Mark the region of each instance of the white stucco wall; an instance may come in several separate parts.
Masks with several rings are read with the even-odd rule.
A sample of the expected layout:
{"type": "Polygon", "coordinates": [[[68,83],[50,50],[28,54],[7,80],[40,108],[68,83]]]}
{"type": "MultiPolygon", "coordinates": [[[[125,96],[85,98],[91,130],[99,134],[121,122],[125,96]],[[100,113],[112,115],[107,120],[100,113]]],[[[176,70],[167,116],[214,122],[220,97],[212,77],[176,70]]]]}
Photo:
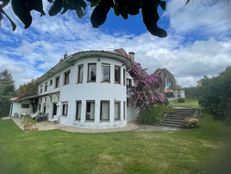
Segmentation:
{"type": "Polygon", "coordinates": [[[19,116],[23,113],[30,114],[32,114],[32,108],[31,103],[30,105],[29,102],[30,101],[26,101],[22,102],[13,102],[13,105],[11,115],[12,117],[16,114],[20,115],[19,116]],[[30,108],[22,108],[22,104],[28,104],[29,104],[29,107],[30,108]]]}
{"type": "MultiPolygon", "coordinates": [[[[85,57],[72,64],[67,68],[52,76],[48,79],[39,85],[39,88],[42,84],[44,90],[45,83],[48,82],[48,88],[47,92],[43,92],[41,95],[60,91],[59,101],[57,103],[58,106],[57,115],[61,124],[79,127],[90,128],[95,128],[99,127],[103,128],[114,127],[121,127],[126,125],[127,120],[133,120],[136,118],[134,112],[131,107],[129,110],[126,106],[127,94],[126,79],[125,80],[125,86],[123,83],[123,69],[127,70],[126,67],[122,61],[117,60],[109,58],[95,57],[91,57],[87,58],[85,57]],[[105,100],[110,101],[110,121],[100,121],[100,100],[105,100]],[[91,100],[95,101],[95,121],[85,121],[86,109],[86,100],[91,100]],[[110,64],[110,83],[101,82],[101,64],[103,63],[110,64]],[[88,68],[88,63],[97,63],[96,74],[96,82],[87,82],[88,68]],[[114,66],[118,64],[121,68],[121,84],[114,84],[114,66]],[[121,116],[120,120],[114,121],[114,101],[121,101],[120,109],[120,116],[121,116]],[[76,110],[76,101],[78,100],[82,101],[81,116],[81,120],[79,121],[75,120],[76,110]],[[77,77],[78,65],[80,65],[83,64],[83,83],[77,83],[77,77]],[[63,85],[64,73],[70,70],[70,84],[66,85],[63,85]],[[68,102],[68,116],[62,116],[62,102],[68,102]],[[54,89],[55,81],[55,77],[60,76],[60,83],[59,88],[54,89]],[[50,79],[53,79],[53,83],[50,87],[50,79]],[[124,114],[124,101],[125,103],[125,117],[124,114]]],[[[50,101],[50,97],[42,97],[41,104],[41,110],[43,110],[43,106],[45,103],[47,107],[46,112],[49,113],[49,118],[51,118],[53,107],[53,101],[50,101]]],[[[125,77],[126,78],[127,72],[125,77]]]]}

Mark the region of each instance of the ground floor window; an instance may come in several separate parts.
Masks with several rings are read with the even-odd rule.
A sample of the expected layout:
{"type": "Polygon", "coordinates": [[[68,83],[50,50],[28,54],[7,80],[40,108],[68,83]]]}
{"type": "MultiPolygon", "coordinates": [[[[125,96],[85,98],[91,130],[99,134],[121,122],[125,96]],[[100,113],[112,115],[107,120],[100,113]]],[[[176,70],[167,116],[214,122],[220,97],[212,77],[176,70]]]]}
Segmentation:
{"type": "Polygon", "coordinates": [[[110,110],[110,101],[101,101],[100,110],[100,120],[104,121],[109,120],[110,110]]]}
{"type": "Polygon", "coordinates": [[[87,101],[86,104],[86,120],[89,121],[94,121],[95,117],[95,101],[87,101]]]}
{"type": "Polygon", "coordinates": [[[82,106],[81,101],[76,101],[76,120],[80,120],[81,118],[81,104],[82,106]]]}
{"type": "Polygon", "coordinates": [[[120,101],[116,101],[115,104],[114,108],[115,112],[114,111],[115,116],[115,120],[120,120],[120,101]]]}
{"type": "Polygon", "coordinates": [[[62,105],[62,114],[63,116],[67,116],[68,114],[68,102],[63,102],[62,105]]]}
{"type": "Polygon", "coordinates": [[[29,104],[21,104],[21,108],[29,108],[29,104]]]}

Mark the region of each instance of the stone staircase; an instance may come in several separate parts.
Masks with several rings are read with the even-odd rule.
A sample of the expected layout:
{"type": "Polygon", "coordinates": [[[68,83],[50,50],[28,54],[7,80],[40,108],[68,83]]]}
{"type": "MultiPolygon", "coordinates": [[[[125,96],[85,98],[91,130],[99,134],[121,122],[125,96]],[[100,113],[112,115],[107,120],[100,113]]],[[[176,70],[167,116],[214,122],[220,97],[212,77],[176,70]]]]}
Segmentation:
{"type": "Polygon", "coordinates": [[[165,117],[164,118],[161,123],[161,126],[170,127],[180,128],[184,128],[185,127],[184,124],[184,120],[186,117],[190,117],[194,115],[197,111],[196,109],[177,108],[174,112],[170,113],[165,117]]]}

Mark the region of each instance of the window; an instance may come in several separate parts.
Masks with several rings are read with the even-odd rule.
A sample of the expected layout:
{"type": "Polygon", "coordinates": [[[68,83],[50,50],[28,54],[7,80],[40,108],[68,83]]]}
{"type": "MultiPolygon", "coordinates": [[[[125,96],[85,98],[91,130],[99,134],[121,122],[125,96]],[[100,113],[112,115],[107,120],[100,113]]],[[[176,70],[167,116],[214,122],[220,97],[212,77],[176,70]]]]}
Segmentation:
{"type": "Polygon", "coordinates": [[[132,87],[132,80],[131,79],[127,79],[127,87],[130,87],[128,88],[132,87]]]}
{"type": "Polygon", "coordinates": [[[90,121],[88,120],[93,121],[94,120],[95,114],[95,102],[93,101],[87,101],[86,104],[86,120],[87,120],[90,121]]]}
{"type": "Polygon", "coordinates": [[[40,93],[44,92],[43,91],[43,85],[40,85],[40,93]]]}
{"type": "Polygon", "coordinates": [[[54,85],[53,84],[53,80],[51,78],[50,82],[50,86],[54,85]]]}
{"type": "Polygon", "coordinates": [[[64,83],[62,84],[66,85],[70,83],[70,71],[68,71],[64,73],[64,83]]]}
{"type": "Polygon", "coordinates": [[[120,120],[120,101],[116,101],[115,104],[114,108],[115,112],[115,120],[120,120]]]}
{"type": "Polygon", "coordinates": [[[68,103],[67,102],[63,102],[62,105],[62,114],[63,116],[67,116],[68,112],[68,103]]]}
{"type": "Polygon", "coordinates": [[[47,92],[48,84],[46,81],[45,86],[44,92],[47,92]]]}
{"type": "Polygon", "coordinates": [[[110,110],[110,101],[101,101],[100,110],[100,120],[109,120],[110,110]]]}
{"type": "Polygon", "coordinates": [[[81,101],[76,101],[76,120],[80,120],[81,118],[81,101]]]}
{"type": "Polygon", "coordinates": [[[101,66],[102,78],[102,82],[109,82],[110,84],[110,65],[108,64],[102,64],[101,66]]]}
{"type": "Polygon", "coordinates": [[[83,65],[79,65],[78,68],[78,72],[77,77],[78,75],[77,83],[82,83],[83,81],[83,65]]]}
{"type": "Polygon", "coordinates": [[[124,100],[123,105],[123,111],[124,121],[126,117],[126,102],[124,100]]]}
{"type": "Polygon", "coordinates": [[[21,108],[29,108],[29,104],[23,104],[22,103],[21,108]]]}
{"type": "Polygon", "coordinates": [[[120,85],[120,83],[121,79],[120,81],[121,77],[120,70],[121,70],[120,66],[115,65],[115,83],[119,83],[120,85]]]}
{"type": "Polygon", "coordinates": [[[123,70],[123,84],[125,87],[126,83],[126,72],[124,68],[123,70]]]}
{"type": "Polygon", "coordinates": [[[95,82],[96,80],[96,63],[92,63],[88,64],[88,82],[95,82]]]}
{"type": "Polygon", "coordinates": [[[59,86],[60,77],[58,77],[60,76],[56,77],[55,82],[55,88],[58,88],[59,86]]]}

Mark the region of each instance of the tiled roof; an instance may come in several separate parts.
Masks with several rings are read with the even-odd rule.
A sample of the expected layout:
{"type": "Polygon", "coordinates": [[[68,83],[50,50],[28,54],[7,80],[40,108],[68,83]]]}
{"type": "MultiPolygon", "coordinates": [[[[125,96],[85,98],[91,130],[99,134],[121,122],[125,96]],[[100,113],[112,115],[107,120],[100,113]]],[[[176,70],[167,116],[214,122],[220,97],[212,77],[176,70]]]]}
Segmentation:
{"type": "Polygon", "coordinates": [[[128,61],[130,65],[132,61],[132,60],[129,54],[127,54],[125,50],[121,48],[120,49],[116,49],[112,51],[106,51],[100,50],[102,51],[97,50],[83,51],[75,53],[64,58],[60,60],[58,64],[57,64],[49,70],[43,75],[39,78],[37,80],[38,84],[39,83],[42,81],[52,73],[59,67],[66,63],[70,62],[75,59],[81,58],[94,55],[99,56],[113,57],[116,58],[116,57],[123,60],[128,63],[128,61]]]}

